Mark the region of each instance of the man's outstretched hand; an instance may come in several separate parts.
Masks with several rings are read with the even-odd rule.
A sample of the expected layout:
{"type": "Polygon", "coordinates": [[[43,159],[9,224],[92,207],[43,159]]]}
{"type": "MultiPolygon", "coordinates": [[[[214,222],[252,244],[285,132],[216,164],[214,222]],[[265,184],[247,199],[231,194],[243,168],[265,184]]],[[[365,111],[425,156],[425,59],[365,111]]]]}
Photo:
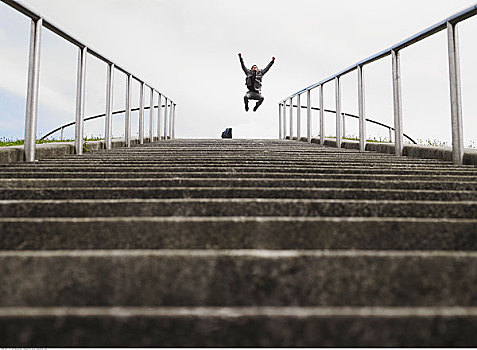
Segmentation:
{"type": "Polygon", "coordinates": [[[272,61],[275,61],[275,57],[272,57],[272,61]]]}
{"type": "Polygon", "coordinates": [[[242,57],[241,53],[238,54],[239,58],[243,58],[242,57]]]}

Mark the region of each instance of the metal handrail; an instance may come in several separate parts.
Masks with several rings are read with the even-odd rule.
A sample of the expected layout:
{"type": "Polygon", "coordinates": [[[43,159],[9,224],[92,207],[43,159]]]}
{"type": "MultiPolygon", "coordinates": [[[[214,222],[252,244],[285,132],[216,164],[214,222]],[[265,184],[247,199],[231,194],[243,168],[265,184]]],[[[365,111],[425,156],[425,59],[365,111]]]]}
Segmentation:
{"type": "MultiPolygon", "coordinates": [[[[40,140],[44,140],[49,136],[59,131],[63,131],[66,128],[75,124],[75,121],[74,121],[63,125],[47,133],[47,134],[40,138],[40,140]]],[[[98,114],[93,116],[87,117],[84,120],[85,122],[91,120],[97,119],[106,116],[106,112],[102,114],[98,114]]],[[[121,114],[126,112],[126,110],[120,110],[112,112],[112,115],[121,114]]],[[[135,112],[140,110],[140,107],[136,108],[131,109],[131,112],[135,112]]],[[[150,106],[145,106],[143,110],[148,110],[152,108],[150,106]]],[[[153,109],[157,109],[159,105],[157,105],[153,107],[153,109]]],[[[166,106],[165,105],[161,105],[161,108],[166,106]]],[[[63,139],[63,136],[60,138],[63,139]]]]}
{"type": "MultiPolygon", "coordinates": [[[[327,82],[335,81],[336,99],[336,113],[341,115],[341,93],[340,78],[356,69],[358,73],[358,95],[360,128],[360,150],[364,151],[366,146],[365,127],[364,106],[365,98],[364,94],[363,67],[367,65],[390,55],[392,55],[393,90],[395,137],[395,152],[398,157],[403,155],[402,106],[400,55],[401,50],[439,32],[447,29],[448,35],[448,46],[451,104],[452,136],[452,150],[454,163],[458,165],[463,164],[464,152],[461,87],[459,56],[458,33],[457,24],[477,14],[477,4],[466,9],[441,21],[430,27],[412,36],[345,69],[291,95],[279,102],[279,135],[281,139],[285,138],[286,102],[293,104],[293,97],[298,99],[297,105],[300,105],[300,95],[307,92],[307,140],[311,142],[311,121],[310,92],[315,88],[320,87],[320,108],[323,109],[323,87],[327,82]]],[[[337,147],[341,147],[341,118],[336,118],[336,129],[337,147]]],[[[300,108],[297,108],[297,133],[299,137],[301,131],[300,108]]],[[[293,135],[293,107],[290,107],[290,139],[293,135]]],[[[324,129],[323,110],[320,114],[320,130],[324,129]]]]}
{"type": "MultiPolygon", "coordinates": [[[[154,104],[154,93],[157,93],[159,101],[158,105],[162,105],[160,100],[165,99],[164,118],[164,138],[175,138],[175,131],[176,103],[164,94],[125,68],[118,65],[113,61],[74,37],[40,14],[15,0],[0,0],[4,3],[31,19],[30,50],[29,57],[27,103],[25,127],[25,140],[24,149],[26,161],[35,161],[39,81],[41,38],[41,28],[44,27],[76,46],[78,50],[78,62],[76,104],[75,133],[75,152],[82,155],[83,147],[85,91],[86,61],[88,53],[94,56],[107,64],[106,104],[105,137],[106,148],[111,149],[112,130],[111,125],[114,71],[116,69],[126,75],[126,105],[125,132],[126,146],[130,146],[131,134],[130,121],[131,111],[131,100],[132,78],[140,83],[140,107],[139,134],[140,144],[144,143],[144,87],[150,88],[150,109],[154,104]],[[170,103],[169,114],[167,107],[170,103]]],[[[161,132],[161,108],[158,108],[157,125],[157,134],[160,140],[161,132]]],[[[149,131],[151,141],[154,133],[153,122],[153,117],[152,112],[150,116],[151,121],[149,131]]]]}
{"type": "MultiPolygon", "coordinates": [[[[387,128],[390,132],[395,130],[394,128],[390,126],[376,121],[368,118],[366,118],[365,121],[374,124],[387,128]]],[[[344,118],[345,116],[353,118],[358,119],[359,119],[359,116],[352,114],[343,112],[341,114],[344,118]]],[[[417,142],[409,136],[404,133],[403,134],[404,138],[405,137],[414,144],[417,144],[417,142]]],[[[324,109],[324,112],[332,113],[336,114],[336,110],[324,109]]],[[[315,110],[320,111],[320,108],[316,107],[311,107],[312,110],[315,110]]],[[[299,106],[303,109],[305,109],[308,107],[306,106],[299,106]]],[[[286,106],[287,108],[291,105],[287,104],[286,106]]],[[[297,105],[293,105],[293,107],[297,108],[297,105]]],[[[55,130],[58,131],[59,129],[55,130]]]]}

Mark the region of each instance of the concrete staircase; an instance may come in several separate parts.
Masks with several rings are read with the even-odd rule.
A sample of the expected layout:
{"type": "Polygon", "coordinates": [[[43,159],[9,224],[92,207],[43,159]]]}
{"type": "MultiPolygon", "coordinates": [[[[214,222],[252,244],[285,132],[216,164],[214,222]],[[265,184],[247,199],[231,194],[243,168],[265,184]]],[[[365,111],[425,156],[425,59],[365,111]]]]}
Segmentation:
{"type": "Polygon", "coordinates": [[[34,164],[19,163],[0,167],[0,345],[5,347],[78,346],[477,346],[477,167],[455,167],[442,161],[399,158],[389,155],[334,149],[300,142],[261,140],[172,140],[131,148],[40,161],[34,164]]]}

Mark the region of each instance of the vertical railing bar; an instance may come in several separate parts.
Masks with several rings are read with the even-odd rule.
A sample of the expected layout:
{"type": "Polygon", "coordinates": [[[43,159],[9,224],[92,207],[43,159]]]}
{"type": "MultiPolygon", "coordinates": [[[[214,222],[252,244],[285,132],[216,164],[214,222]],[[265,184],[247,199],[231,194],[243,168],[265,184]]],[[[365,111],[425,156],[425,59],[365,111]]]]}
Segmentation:
{"type": "Polygon", "coordinates": [[[286,139],[287,133],[287,104],[285,100],[283,103],[283,139],[286,139]]]}
{"type": "Polygon", "coordinates": [[[463,122],[462,109],[461,82],[460,71],[459,42],[458,29],[457,24],[447,23],[448,41],[448,52],[449,66],[450,88],[451,112],[452,145],[453,164],[458,165],[463,165],[464,151],[463,122]]]}
{"type": "Polygon", "coordinates": [[[75,134],[75,138],[74,142],[75,148],[75,153],[79,155],[83,154],[84,123],[85,90],[86,69],[87,49],[86,47],[82,48],[78,48],[78,56],[77,79],[76,104],[75,134]]]}
{"type": "Polygon", "coordinates": [[[32,162],[35,160],[36,144],[37,120],[38,103],[39,83],[40,61],[41,41],[42,23],[42,18],[35,20],[36,19],[31,19],[30,45],[28,73],[28,84],[26,110],[25,123],[25,136],[24,147],[25,161],[32,162]]]}
{"type": "Polygon", "coordinates": [[[320,132],[320,145],[324,145],[325,138],[324,121],[324,112],[325,114],[324,107],[324,86],[320,84],[320,93],[319,98],[320,112],[319,116],[320,132]]]}
{"type": "Polygon", "coordinates": [[[289,115],[290,121],[289,119],[290,136],[290,140],[294,139],[293,138],[293,98],[290,98],[289,115]]]}
{"type": "Polygon", "coordinates": [[[403,135],[402,112],[402,104],[401,81],[400,56],[400,52],[392,49],[392,64],[393,86],[394,115],[395,141],[395,152],[396,156],[403,156],[403,135]]]}
{"type": "Polygon", "coordinates": [[[140,82],[140,98],[139,96],[140,101],[139,122],[139,144],[144,144],[144,82],[140,82]]]}
{"type": "Polygon", "coordinates": [[[342,138],[346,138],[346,118],[345,120],[346,116],[345,113],[342,113],[342,138]]]}
{"type": "Polygon", "coordinates": [[[151,86],[150,91],[150,106],[149,113],[149,142],[153,142],[154,140],[154,113],[153,115],[154,109],[154,90],[151,86]]]}
{"type": "Polygon", "coordinates": [[[126,106],[125,111],[126,109],[125,116],[125,141],[126,147],[130,147],[131,145],[131,89],[132,79],[131,74],[127,74],[126,85],[126,106]]]}
{"type": "Polygon", "coordinates": [[[64,129],[62,126],[61,131],[60,139],[63,141],[64,139],[64,129]]]}
{"type": "Polygon", "coordinates": [[[171,99],[169,109],[169,135],[168,133],[169,139],[172,139],[172,133],[173,115],[173,102],[171,99]]]}
{"type": "Polygon", "coordinates": [[[175,139],[175,130],[176,114],[176,105],[174,102],[173,107],[173,117],[172,121],[173,119],[172,130],[172,139],[175,139]]]}
{"type": "Polygon", "coordinates": [[[168,99],[169,98],[165,97],[164,118],[164,140],[167,140],[167,132],[168,112],[168,99]]]}
{"type": "Polygon", "coordinates": [[[158,117],[157,124],[157,133],[158,141],[162,140],[161,139],[161,127],[162,109],[162,94],[158,92],[158,104],[157,119],[158,117]]]}
{"type": "Polygon", "coordinates": [[[280,106],[282,115],[282,127],[281,129],[282,139],[286,139],[287,134],[286,127],[286,101],[283,101],[280,106]]]}
{"type": "Polygon", "coordinates": [[[300,141],[301,137],[301,94],[298,94],[297,97],[297,140],[300,141]]]}
{"type": "Polygon", "coordinates": [[[366,148],[366,132],[365,109],[365,92],[363,74],[363,67],[359,64],[357,69],[358,79],[358,107],[359,113],[358,111],[359,121],[359,151],[364,152],[366,148]]]}
{"type": "Polygon", "coordinates": [[[336,146],[337,148],[341,148],[342,135],[341,134],[342,130],[341,129],[341,90],[340,77],[336,77],[335,80],[335,87],[336,109],[336,146]]]}
{"type": "Polygon", "coordinates": [[[114,72],[115,65],[113,64],[108,64],[107,69],[107,78],[106,99],[105,134],[105,143],[108,150],[112,148],[112,120],[113,98],[114,72]]]}
{"type": "Polygon", "coordinates": [[[283,139],[286,139],[286,135],[287,131],[286,132],[287,127],[286,120],[286,101],[284,101],[282,106],[283,114],[283,122],[282,127],[283,139]]]}
{"type": "Polygon", "coordinates": [[[282,111],[282,104],[280,103],[278,104],[279,112],[279,140],[283,139],[282,138],[282,124],[283,120],[282,111]]]}
{"type": "Polygon", "coordinates": [[[311,142],[312,136],[312,124],[311,105],[311,90],[307,90],[307,142],[311,142]]]}

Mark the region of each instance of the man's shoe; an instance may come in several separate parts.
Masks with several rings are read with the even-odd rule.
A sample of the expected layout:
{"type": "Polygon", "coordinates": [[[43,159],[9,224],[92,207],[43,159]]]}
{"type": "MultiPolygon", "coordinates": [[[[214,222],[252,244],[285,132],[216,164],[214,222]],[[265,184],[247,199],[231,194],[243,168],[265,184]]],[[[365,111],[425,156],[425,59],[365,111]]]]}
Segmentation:
{"type": "Polygon", "coordinates": [[[253,109],[254,112],[256,112],[259,106],[255,106],[253,109]]]}
{"type": "Polygon", "coordinates": [[[249,107],[247,103],[245,106],[245,111],[248,112],[249,111],[249,107]]]}

